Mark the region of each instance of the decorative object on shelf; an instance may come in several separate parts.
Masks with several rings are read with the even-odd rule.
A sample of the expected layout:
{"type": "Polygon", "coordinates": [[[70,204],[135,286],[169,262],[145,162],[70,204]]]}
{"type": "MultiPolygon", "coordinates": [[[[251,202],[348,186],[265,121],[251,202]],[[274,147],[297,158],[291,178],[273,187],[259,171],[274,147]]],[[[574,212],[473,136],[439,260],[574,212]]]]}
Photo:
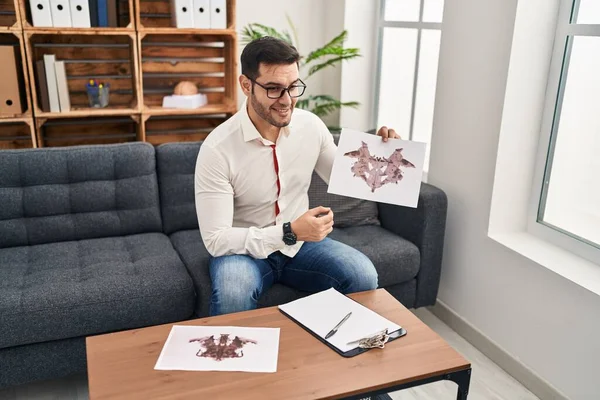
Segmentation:
{"type": "Polygon", "coordinates": [[[207,96],[198,92],[198,88],[193,82],[187,81],[181,81],[175,86],[173,95],[164,97],[162,105],[163,108],[170,108],[193,109],[198,108],[206,104],[207,104],[207,96]]]}
{"type": "Polygon", "coordinates": [[[109,102],[110,84],[106,83],[99,83],[92,79],[86,85],[86,89],[89,103],[90,107],[97,108],[103,108],[107,106],[109,102]]]}
{"type": "MultiPolygon", "coordinates": [[[[347,36],[347,31],[345,30],[321,47],[311,52],[307,55],[301,55],[300,64],[300,73],[305,75],[301,79],[310,85],[308,78],[319,71],[328,67],[334,67],[338,65],[343,61],[347,61],[361,56],[359,48],[348,48],[344,46],[347,36]],[[308,72],[304,72],[308,67],[308,72]]],[[[343,102],[331,95],[314,95],[304,96],[298,100],[296,107],[308,110],[322,118],[344,107],[358,108],[360,103],[355,101],[343,102]]],[[[289,17],[286,17],[294,35],[293,41],[289,32],[285,30],[279,31],[272,27],[257,23],[250,23],[243,28],[241,34],[243,44],[246,44],[255,39],[265,36],[270,36],[278,38],[285,41],[294,46],[300,51],[297,45],[298,41],[295,27],[289,17]]],[[[339,127],[329,127],[330,130],[335,131],[339,130],[339,127]]]]}
{"type": "Polygon", "coordinates": [[[174,95],[194,95],[198,94],[198,89],[196,85],[192,82],[188,81],[182,81],[177,84],[174,89],[174,95]]]}

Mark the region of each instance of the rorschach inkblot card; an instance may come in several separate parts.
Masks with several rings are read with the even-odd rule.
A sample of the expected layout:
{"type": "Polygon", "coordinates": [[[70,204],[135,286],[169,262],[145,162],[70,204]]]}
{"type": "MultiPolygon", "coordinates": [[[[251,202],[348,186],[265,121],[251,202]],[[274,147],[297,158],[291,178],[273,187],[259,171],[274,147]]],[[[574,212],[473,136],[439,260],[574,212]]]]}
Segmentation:
{"type": "Polygon", "coordinates": [[[426,148],[425,143],[396,139],[390,139],[385,143],[380,136],[365,133],[344,128],[341,133],[328,188],[329,193],[379,202],[416,208],[420,191],[426,148]]]}
{"type": "Polygon", "coordinates": [[[174,325],[163,347],[154,369],[159,370],[216,371],[272,372],[276,373],[279,343],[280,328],[263,328],[220,326],[192,326],[174,325]]]}

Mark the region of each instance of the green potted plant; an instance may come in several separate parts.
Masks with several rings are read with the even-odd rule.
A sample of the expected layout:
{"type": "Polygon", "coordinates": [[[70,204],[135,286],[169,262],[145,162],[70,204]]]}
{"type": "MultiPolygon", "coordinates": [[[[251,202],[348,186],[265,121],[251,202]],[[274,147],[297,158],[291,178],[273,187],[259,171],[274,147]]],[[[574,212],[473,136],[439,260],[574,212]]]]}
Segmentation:
{"type": "MultiPolygon", "coordinates": [[[[344,47],[344,43],[347,38],[347,31],[345,30],[324,45],[318,48],[306,55],[301,54],[300,65],[300,72],[303,77],[301,78],[304,82],[313,75],[326,68],[336,66],[343,61],[361,57],[359,48],[348,48],[344,47]]],[[[322,118],[343,107],[359,108],[360,103],[355,101],[343,102],[332,96],[324,94],[313,95],[315,94],[301,98],[296,105],[298,108],[307,109],[322,118]]],[[[290,19],[288,17],[288,22],[294,35],[294,40],[288,31],[284,30],[278,30],[272,27],[257,23],[251,23],[245,26],[241,32],[241,40],[244,45],[255,39],[266,36],[270,36],[278,38],[285,41],[298,48],[298,41],[295,28],[290,19]]],[[[333,131],[339,130],[339,127],[328,127],[333,131]]]]}

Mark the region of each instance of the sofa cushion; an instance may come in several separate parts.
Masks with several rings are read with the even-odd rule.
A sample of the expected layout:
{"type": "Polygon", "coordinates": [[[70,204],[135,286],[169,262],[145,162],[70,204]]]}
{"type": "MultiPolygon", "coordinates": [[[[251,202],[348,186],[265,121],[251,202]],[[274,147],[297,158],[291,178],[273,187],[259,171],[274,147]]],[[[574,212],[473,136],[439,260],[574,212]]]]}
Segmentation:
{"type": "MultiPolygon", "coordinates": [[[[347,244],[363,252],[374,264],[379,275],[379,286],[384,287],[409,281],[416,276],[419,268],[420,256],[417,246],[378,226],[361,226],[349,228],[335,228],[330,235],[331,238],[347,244]]],[[[202,242],[198,229],[175,232],[170,237],[173,245],[184,262],[192,278],[196,291],[196,316],[203,317],[208,315],[211,284],[208,265],[210,256],[202,242]]],[[[260,306],[269,306],[292,300],[306,294],[281,285],[276,285],[259,299],[260,306]]]]}
{"type": "Polygon", "coordinates": [[[164,231],[167,235],[180,230],[193,229],[198,229],[198,224],[195,206],[194,180],[196,160],[200,149],[200,142],[192,143],[172,143],[160,145],[156,148],[157,166],[164,231]]]}
{"type": "Polygon", "coordinates": [[[208,303],[211,296],[211,284],[208,265],[209,263],[210,255],[203,244],[200,233],[198,229],[186,230],[175,232],[169,237],[175,249],[183,261],[186,268],[193,281],[196,293],[195,314],[199,317],[204,317],[208,315],[209,305],[208,303]]]}
{"type": "MultiPolygon", "coordinates": [[[[311,183],[308,190],[309,200],[309,208],[314,208],[319,206],[330,207],[334,213],[335,226],[341,228],[366,225],[380,225],[377,203],[371,201],[343,196],[327,193],[328,185],[313,171],[311,183]]],[[[339,142],[339,134],[332,134],[335,144],[339,142]]]]}
{"type": "Polygon", "coordinates": [[[359,226],[342,229],[335,228],[329,237],[351,246],[365,254],[374,264],[378,273],[378,284],[380,288],[409,281],[418,274],[420,262],[420,253],[416,245],[389,231],[379,226],[359,226]]]}
{"type": "Polygon", "coordinates": [[[2,334],[0,338],[0,348],[96,334],[182,320],[192,316],[194,297],[193,283],[167,236],[161,232],[121,237],[95,239],[0,249],[0,319],[2,323],[2,334]]]}
{"type": "Polygon", "coordinates": [[[308,190],[309,202],[309,208],[314,208],[319,206],[330,207],[334,213],[334,222],[336,227],[343,228],[355,226],[372,225],[381,225],[378,216],[378,208],[376,202],[327,193],[328,185],[313,171],[311,183],[308,190]]]}
{"type": "Polygon", "coordinates": [[[118,236],[150,232],[160,232],[162,228],[158,198],[154,149],[148,143],[129,143],[114,145],[15,150],[3,150],[0,162],[0,248],[104,237],[118,236]]]}

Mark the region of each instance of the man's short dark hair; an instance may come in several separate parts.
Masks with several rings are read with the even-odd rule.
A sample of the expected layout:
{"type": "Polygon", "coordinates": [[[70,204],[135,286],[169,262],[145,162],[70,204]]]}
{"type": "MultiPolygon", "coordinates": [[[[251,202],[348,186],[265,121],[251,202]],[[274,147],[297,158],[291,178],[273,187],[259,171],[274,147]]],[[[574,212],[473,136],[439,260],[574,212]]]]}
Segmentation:
{"type": "Polygon", "coordinates": [[[266,36],[254,40],[246,45],[241,55],[241,71],[243,75],[253,80],[257,78],[259,74],[259,67],[261,63],[269,65],[288,65],[294,63],[298,64],[300,56],[296,48],[283,40],[268,36],[266,36]]]}

